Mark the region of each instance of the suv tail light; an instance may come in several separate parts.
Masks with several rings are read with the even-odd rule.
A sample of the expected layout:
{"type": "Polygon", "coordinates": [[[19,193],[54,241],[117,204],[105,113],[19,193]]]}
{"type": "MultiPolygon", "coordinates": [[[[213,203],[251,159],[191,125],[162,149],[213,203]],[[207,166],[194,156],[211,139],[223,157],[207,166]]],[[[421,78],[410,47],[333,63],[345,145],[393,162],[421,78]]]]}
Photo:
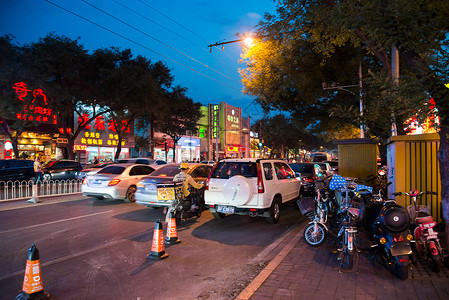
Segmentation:
{"type": "Polygon", "coordinates": [[[304,180],[302,181],[308,182],[312,182],[310,183],[314,182],[314,180],[313,176],[307,176],[309,177],[305,177],[301,178],[304,180]]]}
{"type": "Polygon", "coordinates": [[[211,176],[213,173],[217,165],[218,164],[215,164],[212,169],[208,176],[208,177],[205,183],[205,190],[209,190],[209,184],[211,176]]]}
{"type": "Polygon", "coordinates": [[[257,163],[257,179],[258,193],[264,193],[264,186],[263,182],[262,173],[261,167],[259,163],[257,163]]]}

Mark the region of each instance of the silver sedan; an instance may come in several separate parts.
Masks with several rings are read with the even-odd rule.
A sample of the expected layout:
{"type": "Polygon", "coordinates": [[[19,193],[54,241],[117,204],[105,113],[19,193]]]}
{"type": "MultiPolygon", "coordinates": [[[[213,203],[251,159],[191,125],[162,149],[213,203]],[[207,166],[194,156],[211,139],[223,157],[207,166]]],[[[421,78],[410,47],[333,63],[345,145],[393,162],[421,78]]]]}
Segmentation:
{"type": "Polygon", "coordinates": [[[84,180],[81,189],[84,197],[85,196],[95,197],[101,199],[105,198],[114,199],[123,199],[128,202],[135,202],[136,185],[143,177],[152,173],[155,169],[151,166],[139,164],[124,164],[114,164],[107,166],[99,171],[95,175],[87,176],[84,180]]]}

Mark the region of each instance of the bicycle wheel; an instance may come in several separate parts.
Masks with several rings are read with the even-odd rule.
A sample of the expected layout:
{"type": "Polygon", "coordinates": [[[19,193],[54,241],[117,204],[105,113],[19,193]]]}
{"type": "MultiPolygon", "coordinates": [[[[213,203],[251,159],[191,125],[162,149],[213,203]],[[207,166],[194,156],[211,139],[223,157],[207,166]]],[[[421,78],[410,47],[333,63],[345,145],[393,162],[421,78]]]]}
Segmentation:
{"type": "Polygon", "coordinates": [[[349,250],[344,250],[342,257],[341,263],[341,267],[346,269],[350,270],[354,267],[353,266],[354,253],[347,251],[349,250]]]}
{"type": "Polygon", "coordinates": [[[308,244],[315,247],[322,245],[324,243],[326,236],[326,230],[324,226],[322,224],[318,223],[312,223],[314,224],[310,224],[305,228],[304,235],[307,244],[308,244]]]}

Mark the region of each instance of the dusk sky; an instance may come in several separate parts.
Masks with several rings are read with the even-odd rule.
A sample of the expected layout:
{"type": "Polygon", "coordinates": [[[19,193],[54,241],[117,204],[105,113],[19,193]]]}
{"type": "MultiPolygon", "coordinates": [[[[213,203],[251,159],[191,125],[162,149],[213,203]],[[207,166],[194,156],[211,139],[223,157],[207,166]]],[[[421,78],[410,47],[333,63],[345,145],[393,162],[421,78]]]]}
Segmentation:
{"type": "Polygon", "coordinates": [[[175,79],[175,84],[188,88],[188,96],[204,105],[223,101],[246,110],[243,115],[249,115],[253,121],[261,117],[261,110],[252,105],[252,97],[243,95],[241,82],[237,69],[243,66],[238,64],[242,48],[240,43],[226,44],[223,50],[214,48],[211,54],[207,45],[237,39],[236,33],[250,33],[266,12],[275,13],[276,1],[270,0],[219,1],[191,0],[155,1],[143,0],[22,0],[20,1],[0,1],[0,35],[13,34],[15,43],[24,44],[37,41],[51,32],[76,39],[88,50],[111,47],[130,48],[134,55],[143,55],[154,62],[161,60],[171,69],[175,79]]]}

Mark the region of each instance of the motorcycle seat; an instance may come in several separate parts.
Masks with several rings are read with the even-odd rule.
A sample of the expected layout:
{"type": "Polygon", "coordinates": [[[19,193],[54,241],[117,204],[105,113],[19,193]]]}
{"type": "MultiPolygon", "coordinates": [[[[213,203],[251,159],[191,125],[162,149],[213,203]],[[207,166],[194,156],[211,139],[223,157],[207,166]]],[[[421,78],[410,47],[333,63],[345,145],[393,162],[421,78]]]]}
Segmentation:
{"type": "Polygon", "coordinates": [[[424,215],[420,216],[419,213],[415,220],[416,224],[421,224],[433,222],[433,217],[430,215],[424,215]]]}

